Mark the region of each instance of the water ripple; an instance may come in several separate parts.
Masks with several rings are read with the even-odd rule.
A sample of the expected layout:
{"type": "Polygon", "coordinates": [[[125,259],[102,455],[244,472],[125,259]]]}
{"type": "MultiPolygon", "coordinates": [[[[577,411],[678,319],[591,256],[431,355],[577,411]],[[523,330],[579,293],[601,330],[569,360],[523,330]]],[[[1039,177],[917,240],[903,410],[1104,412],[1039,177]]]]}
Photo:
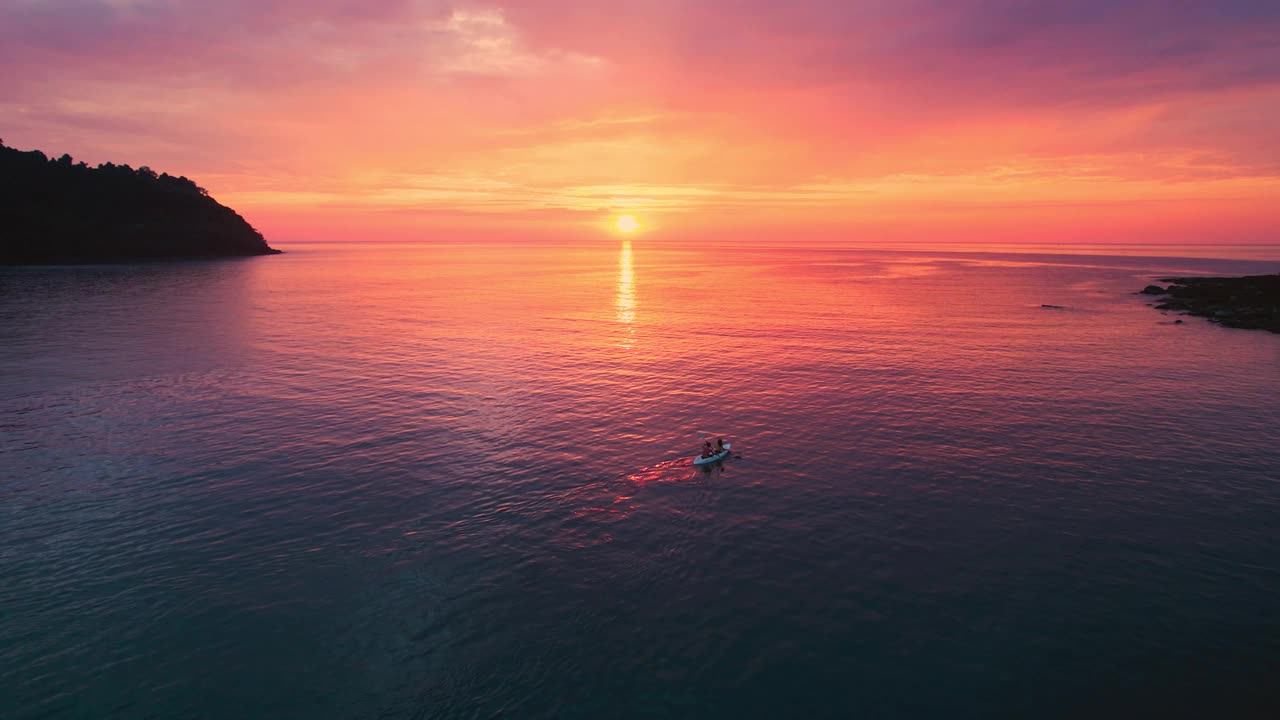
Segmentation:
{"type": "Polygon", "coordinates": [[[720,256],[635,243],[609,248],[312,247],[265,261],[109,268],[0,270],[0,716],[7,718],[264,717],[940,716],[1079,716],[1119,708],[1280,708],[1267,689],[1280,640],[1268,620],[1279,586],[1280,338],[1193,322],[1173,327],[1131,293],[1151,275],[1274,272],[1274,263],[761,249],[720,256]],[[734,458],[701,468],[690,461],[706,436],[734,441],[734,458]]]}

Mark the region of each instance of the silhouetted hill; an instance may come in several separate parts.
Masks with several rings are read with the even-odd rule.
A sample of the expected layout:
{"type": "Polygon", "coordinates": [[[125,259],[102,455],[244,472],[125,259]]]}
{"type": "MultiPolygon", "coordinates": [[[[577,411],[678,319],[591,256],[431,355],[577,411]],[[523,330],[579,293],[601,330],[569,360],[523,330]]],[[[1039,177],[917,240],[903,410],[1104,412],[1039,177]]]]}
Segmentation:
{"type": "Polygon", "coordinates": [[[186,178],[154,173],[150,168],[106,163],[94,168],[82,162],[76,164],[68,154],[53,160],[38,151],[22,152],[0,144],[0,264],[103,262],[112,260],[263,255],[277,253],[239,214],[215,201],[205,190],[186,178]]]}

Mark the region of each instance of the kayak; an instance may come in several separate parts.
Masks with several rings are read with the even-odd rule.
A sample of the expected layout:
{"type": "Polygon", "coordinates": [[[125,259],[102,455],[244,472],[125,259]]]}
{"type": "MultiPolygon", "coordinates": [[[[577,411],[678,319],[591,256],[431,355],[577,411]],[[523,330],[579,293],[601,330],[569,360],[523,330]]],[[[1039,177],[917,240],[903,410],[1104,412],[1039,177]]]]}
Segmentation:
{"type": "Polygon", "coordinates": [[[721,461],[730,455],[731,447],[731,443],[725,443],[724,450],[720,452],[705,458],[700,456],[693,458],[693,464],[698,465],[707,464],[721,461]]]}

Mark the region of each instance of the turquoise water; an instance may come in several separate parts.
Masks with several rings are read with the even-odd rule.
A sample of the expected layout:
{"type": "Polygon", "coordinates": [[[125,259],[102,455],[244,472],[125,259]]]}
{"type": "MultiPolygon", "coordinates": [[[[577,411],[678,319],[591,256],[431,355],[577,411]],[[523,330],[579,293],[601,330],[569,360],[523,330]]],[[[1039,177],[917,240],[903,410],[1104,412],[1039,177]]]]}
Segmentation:
{"type": "Polygon", "coordinates": [[[1164,316],[1132,292],[1163,274],[1280,272],[1278,261],[777,248],[683,250],[642,241],[587,247],[295,245],[282,257],[162,265],[0,269],[0,718],[932,717],[1271,716],[1279,709],[1280,620],[1280,336],[1164,316]],[[703,471],[689,463],[705,436],[733,441],[736,457],[703,471]]]}

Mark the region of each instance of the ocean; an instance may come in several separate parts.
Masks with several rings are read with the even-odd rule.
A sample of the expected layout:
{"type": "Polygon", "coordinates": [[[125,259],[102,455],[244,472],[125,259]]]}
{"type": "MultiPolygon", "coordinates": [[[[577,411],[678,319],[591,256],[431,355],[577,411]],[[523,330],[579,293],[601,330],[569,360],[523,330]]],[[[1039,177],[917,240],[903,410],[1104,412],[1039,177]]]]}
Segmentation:
{"type": "Polygon", "coordinates": [[[678,246],[641,238],[588,245],[294,244],[280,257],[135,265],[0,268],[0,717],[15,720],[89,718],[617,718],[1278,716],[1280,702],[1280,336],[1160,313],[1134,292],[1163,275],[1278,273],[1280,248],[1246,248],[1238,259],[1100,254],[1109,248],[1002,249],[678,246]],[[734,457],[704,469],[690,463],[705,438],[732,441],[734,457]]]}

